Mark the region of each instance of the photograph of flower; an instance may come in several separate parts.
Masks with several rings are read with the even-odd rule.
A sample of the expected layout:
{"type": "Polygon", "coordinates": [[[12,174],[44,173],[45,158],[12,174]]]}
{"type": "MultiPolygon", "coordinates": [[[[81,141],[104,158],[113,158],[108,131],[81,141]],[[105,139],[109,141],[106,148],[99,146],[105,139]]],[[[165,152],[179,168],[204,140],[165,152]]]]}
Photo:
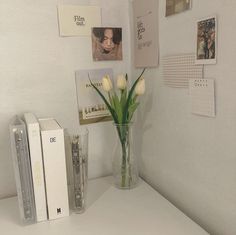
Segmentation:
{"type": "Polygon", "coordinates": [[[190,9],[191,7],[191,0],[166,0],[166,16],[168,16],[176,14],[190,9]]]}
{"type": "Polygon", "coordinates": [[[197,32],[196,59],[195,63],[198,64],[215,64],[216,62],[216,43],[217,37],[216,39],[217,31],[217,27],[216,17],[214,16],[215,17],[211,17],[204,19],[202,19],[197,22],[197,32]]]}
{"type": "Polygon", "coordinates": [[[94,27],[93,29],[92,27],[92,50],[93,60],[96,61],[118,60],[122,60],[122,28],[99,27],[94,27]]]}

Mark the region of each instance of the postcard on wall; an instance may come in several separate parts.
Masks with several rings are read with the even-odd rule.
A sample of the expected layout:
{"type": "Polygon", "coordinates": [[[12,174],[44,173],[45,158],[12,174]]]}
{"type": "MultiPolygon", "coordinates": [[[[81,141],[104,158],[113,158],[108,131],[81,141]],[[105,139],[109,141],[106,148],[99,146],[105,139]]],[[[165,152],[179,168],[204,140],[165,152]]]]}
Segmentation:
{"type": "Polygon", "coordinates": [[[190,9],[191,7],[191,0],[166,0],[166,16],[168,16],[176,14],[190,9]]]}
{"type": "Polygon", "coordinates": [[[92,49],[93,59],[94,61],[115,60],[122,60],[122,28],[102,27],[95,27],[93,28],[92,29],[92,49]]]}
{"type": "Polygon", "coordinates": [[[193,114],[203,115],[204,116],[215,117],[215,94],[214,83],[214,79],[190,79],[189,82],[189,88],[191,103],[191,109],[193,114]]]}
{"type": "Polygon", "coordinates": [[[207,18],[203,19],[202,19],[197,22],[197,26],[196,45],[196,58],[195,63],[198,64],[216,64],[216,58],[217,52],[216,54],[217,44],[217,21],[215,16],[207,18]]]}
{"type": "Polygon", "coordinates": [[[91,85],[89,80],[89,76],[94,85],[98,87],[102,92],[102,76],[109,75],[113,82],[113,69],[109,68],[104,69],[82,70],[80,70],[75,72],[75,76],[77,96],[77,101],[79,116],[79,120],[81,125],[94,123],[108,121],[112,120],[109,111],[104,103],[98,94],[95,90],[91,85]]]}
{"type": "Polygon", "coordinates": [[[100,7],[94,6],[89,6],[67,5],[58,5],[58,18],[59,24],[60,36],[90,36],[91,34],[91,27],[100,26],[101,26],[101,11],[100,7]]]}
{"type": "Polygon", "coordinates": [[[134,26],[134,36],[135,34],[134,43],[134,58],[136,67],[154,67],[158,66],[159,59],[158,56],[158,1],[154,0],[145,1],[143,0],[133,0],[134,26]]]}

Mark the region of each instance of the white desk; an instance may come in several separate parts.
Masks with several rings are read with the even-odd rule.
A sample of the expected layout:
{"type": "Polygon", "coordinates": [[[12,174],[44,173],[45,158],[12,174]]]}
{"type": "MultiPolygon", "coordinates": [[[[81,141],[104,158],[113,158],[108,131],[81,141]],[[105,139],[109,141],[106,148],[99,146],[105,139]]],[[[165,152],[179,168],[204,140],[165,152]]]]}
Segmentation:
{"type": "Polygon", "coordinates": [[[71,216],[56,220],[43,222],[37,224],[22,226],[20,222],[17,201],[16,197],[8,199],[0,200],[0,234],[3,235],[206,235],[210,235],[165,199],[142,180],[137,188],[130,190],[118,190],[112,185],[110,176],[98,179],[89,181],[88,198],[88,205],[86,211],[82,214],[71,214],[71,216]]]}

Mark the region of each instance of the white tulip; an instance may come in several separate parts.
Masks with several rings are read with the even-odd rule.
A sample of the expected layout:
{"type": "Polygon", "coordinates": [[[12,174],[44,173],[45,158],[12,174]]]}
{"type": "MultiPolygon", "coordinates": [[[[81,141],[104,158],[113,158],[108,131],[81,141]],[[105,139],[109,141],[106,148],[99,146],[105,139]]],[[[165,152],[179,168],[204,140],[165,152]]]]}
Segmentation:
{"type": "Polygon", "coordinates": [[[107,75],[103,77],[102,80],[102,86],[105,91],[109,92],[113,87],[112,82],[109,76],[110,75],[107,75]]]}
{"type": "Polygon", "coordinates": [[[126,88],[127,84],[127,82],[125,77],[122,73],[122,75],[118,75],[117,78],[117,85],[118,89],[123,90],[126,88]]]}
{"type": "Polygon", "coordinates": [[[138,82],[135,87],[135,91],[136,95],[143,95],[145,92],[145,81],[142,77],[138,82]]]}

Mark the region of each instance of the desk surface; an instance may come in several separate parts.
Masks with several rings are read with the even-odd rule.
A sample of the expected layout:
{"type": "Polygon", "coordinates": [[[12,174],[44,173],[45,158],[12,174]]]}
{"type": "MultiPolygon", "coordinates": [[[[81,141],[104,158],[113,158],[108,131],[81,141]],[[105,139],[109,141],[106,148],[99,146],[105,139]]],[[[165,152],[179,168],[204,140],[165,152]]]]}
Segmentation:
{"type": "Polygon", "coordinates": [[[210,235],[175,207],[147,184],[141,180],[137,188],[130,190],[121,190],[117,189],[112,185],[110,176],[98,179],[89,181],[88,191],[87,208],[83,214],[76,214],[72,213],[69,217],[62,218],[57,220],[43,222],[31,225],[23,226],[20,221],[19,216],[17,201],[16,197],[0,200],[0,234],[5,235],[210,235]]]}

